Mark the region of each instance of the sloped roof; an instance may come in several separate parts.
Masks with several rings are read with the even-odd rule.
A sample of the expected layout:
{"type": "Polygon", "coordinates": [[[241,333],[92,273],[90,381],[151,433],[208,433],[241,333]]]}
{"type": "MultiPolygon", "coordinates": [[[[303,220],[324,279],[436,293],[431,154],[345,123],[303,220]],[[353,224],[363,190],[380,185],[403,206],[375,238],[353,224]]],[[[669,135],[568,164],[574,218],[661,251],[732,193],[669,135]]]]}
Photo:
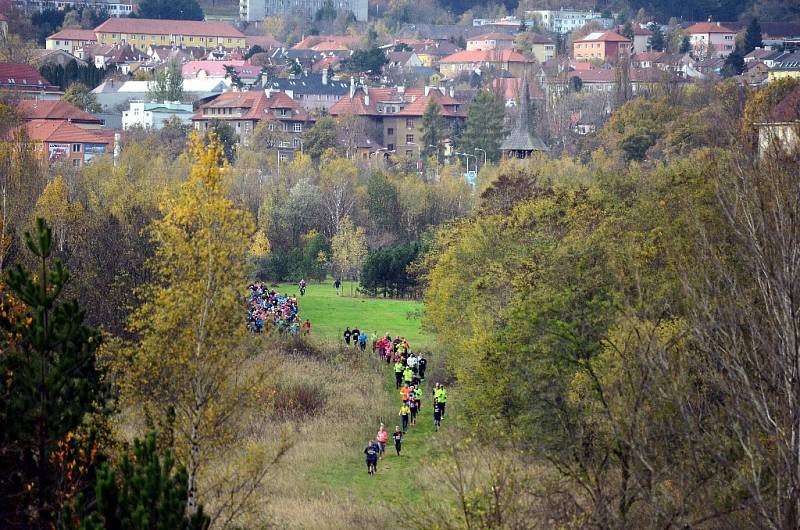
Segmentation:
{"type": "Polygon", "coordinates": [[[580,39],[575,41],[576,43],[591,42],[631,42],[629,39],[613,31],[606,31],[604,32],[594,32],[580,39]]]}
{"type": "Polygon", "coordinates": [[[520,88],[519,98],[520,102],[519,110],[515,124],[510,133],[505,139],[500,147],[501,151],[548,151],[548,148],[541,139],[530,133],[528,122],[529,116],[529,103],[527,95],[528,87],[527,79],[523,79],[520,88]]]}
{"type": "Polygon", "coordinates": [[[312,35],[308,36],[291,48],[295,49],[313,49],[316,51],[324,51],[316,47],[324,43],[336,46],[334,49],[354,49],[358,47],[360,43],[360,38],[347,35],[312,35]]]}
{"type": "Polygon", "coordinates": [[[494,32],[487,33],[478,35],[468,38],[467,41],[484,41],[488,40],[505,41],[514,41],[515,37],[507,33],[494,32]]]}
{"type": "Polygon", "coordinates": [[[530,40],[532,44],[554,44],[554,41],[546,36],[538,33],[530,33],[530,40]]]}
{"type": "MultiPolygon", "coordinates": [[[[653,34],[649,29],[641,27],[639,23],[631,25],[634,35],[641,36],[652,36],[653,34]]],[[[617,32],[621,33],[624,29],[624,25],[619,25],[617,28],[617,32]]]]}
{"type": "Polygon", "coordinates": [[[268,97],[264,91],[248,91],[244,92],[229,92],[223,93],[211,101],[200,106],[200,112],[194,115],[192,119],[208,119],[202,115],[202,109],[211,108],[244,108],[249,110],[239,117],[221,115],[213,117],[224,120],[228,119],[239,120],[237,119],[259,120],[269,118],[276,118],[297,121],[309,121],[310,117],[304,108],[283,92],[273,92],[268,97]],[[267,112],[274,109],[291,109],[290,115],[278,117],[267,112]]]}
{"type": "Polygon", "coordinates": [[[286,43],[283,43],[272,37],[266,36],[249,36],[249,35],[245,37],[247,46],[250,47],[257,45],[265,50],[284,47],[286,43]]]}
{"type": "Polygon", "coordinates": [[[436,101],[439,105],[439,115],[446,117],[466,117],[466,112],[462,109],[455,110],[461,103],[446,95],[444,95],[438,90],[432,89],[427,96],[417,97],[402,110],[400,112],[392,114],[392,116],[402,116],[411,117],[423,116],[430,101],[436,101]]]}
{"type": "Polygon", "coordinates": [[[648,51],[642,52],[637,54],[633,57],[634,61],[643,62],[650,62],[655,61],[663,56],[665,52],[657,51],[648,51]]]}
{"type": "Polygon", "coordinates": [[[215,61],[194,61],[188,62],[182,66],[182,76],[187,77],[197,77],[200,72],[205,72],[206,77],[215,77],[224,78],[226,74],[225,66],[232,66],[239,76],[250,77],[257,77],[260,72],[260,68],[250,64],[243,60],[215,61]]]}
{"type": "Polygon", "coordinates": [[[455,53],[441,59],[440,63],[450,64],[469,63],[513,62],[528,63],[532,61],[516,51],[508,50],[466,50],[455,53]]]}
{"type": "Polygon", "coordinates": [[[92,41],[96,41],[96,35],[94,30],[88,29],[67,28],[62,30],[47,37],[47,40],[71,40],[92,41]]]}
{"type": "Polygon", "coordinates": [[[32,141],[71,143],[87,143],[108,144],[112,143],[113,131],[99,131],[88,129],[84,129],[63,120],[31,120],[21,126],[32,141]]]}
{"type": "Polygon", "coordinates": [[[175,20],[121,18],[111,17],[94,29],[95,33],[108,33],[112,32],[130,34],[161,34],[195,36],[244,38],[244,34],[226,22],[212,21],[197,21],[175,20]]]}
{"type": "Polygon", "coordinates": [[[698,22],[686,28],[685,32],[689,34],[698,34],[721,33],[736,33],[735,31],[725,26],[723,26],[718,22],[698,22]]]}
{"type": "Polygon", "coordinates": [[[295,94],[325,94],[342,96],[348,93],[349,89],[349,83],[339,80],[328,79],[326,84],[322,83],[322,73],[314,73],[307,75],[294,78],[275,78],[270,80],[264,87],[282,91],[291,91],[295,94]]]}
{"type": "Polygon", "coordinates": [[[26,89],[37,88],[35,89],[58,90],[58,87],[54,86],[35,69],[31,65],[15,63],[0,63],[0,85],[7,88],[26,89]]]}
{"type": "Polygon", "coordinates": [[[19,113],[25,120],[70,120],[73,122],[98,124],[102,125],[103,121],[71,104],[61,100],[22,100],[16,106],[19,113]]]}

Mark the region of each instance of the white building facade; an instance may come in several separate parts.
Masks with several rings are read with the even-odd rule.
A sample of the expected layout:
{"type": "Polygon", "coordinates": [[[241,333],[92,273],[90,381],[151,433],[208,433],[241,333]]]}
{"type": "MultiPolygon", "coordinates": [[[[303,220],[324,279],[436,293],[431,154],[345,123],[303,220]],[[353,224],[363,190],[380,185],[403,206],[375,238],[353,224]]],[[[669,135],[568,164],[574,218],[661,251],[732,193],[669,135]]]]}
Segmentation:
{"type": "Polygon", "coordinates": [[[578,28],[582,27],[590,21],[603,18],[601,13],[593,10],[586,11],[580,10],[561,9],[559,10],[533,10],[525,12],[526,19],[534,20],[542,27],[548,31],[563,34],[569,33],[578,28]]]}
{"type": "Polygon", "coordinates": [[[240,0],[240,20],[248,22],[257,22],[268,16],[278,16],[302,14],[312,18],[317,11],[329,3],[338,11],[351,11],[359,22],[366,22],[368,18],[368,0],[240,0]]]}
{"type": "Polygon", "coordinates": [[[122,120],[123,129],[126,130],[137,125],[147,129],[159,130],[164,127],[164,122],[171,118],[175,117],[179,119],[182,124],[191,125],[191,118],[193,114],[193,105],[176,102],[165,102],[161,103],[136,100],[138,101],[131,101],[129,110],[123,111],[122,120]]]}

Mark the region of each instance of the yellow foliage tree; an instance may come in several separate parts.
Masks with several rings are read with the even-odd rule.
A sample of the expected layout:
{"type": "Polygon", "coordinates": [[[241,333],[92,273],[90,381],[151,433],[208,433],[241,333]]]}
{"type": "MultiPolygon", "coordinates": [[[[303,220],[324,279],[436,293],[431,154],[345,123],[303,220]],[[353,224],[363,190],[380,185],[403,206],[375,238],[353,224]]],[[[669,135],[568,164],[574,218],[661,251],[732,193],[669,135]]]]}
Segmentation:
{"type": "Polygon", "coordinates": [[[68,231],[72,227],[79,221],[83,208],[79,202],[70,202],[66,182],[62,176],[57,176],[47,184],[37,202],[34,212],[34,217],[45,218],[52,229],[57,249],[61,253],[65,249],[68,231]]]}
{"type": "Polygon", "coordinates": [[[364,228],[355,226],[348,215],[341,220],[338,231],[331,241],[332,261],[338,273],[343,276],[356,280],[367,256],[367,247],[366,234],[364,228]]]}
{"type": "Polygon", "coordinates": [[[247,391],[234,373],[246,357],[240,344],[246,331],[241,313],[240,290],[246,283],[246,266],[250,239],[256,229],[249,213],[236,209],[227,197],[223,148],[214,137],[207,141],[194,136],[190,148],[193,163],[189,177],[174,196],[167,198],[161,206],[163,217],[152,225],[151,230],[157,249],[152,265],[155,281],[144,289],[144,302],[130,319],[130,329],[140,340],[125,359],[121,385],[130,405],[143,406],[145,411],[162,422],[172,422],[176,452],[185,463],[189,474],[187,509],[193,514],[198,502],[198,478],[205,463],[230,439],[232,415],[247,391]]]}

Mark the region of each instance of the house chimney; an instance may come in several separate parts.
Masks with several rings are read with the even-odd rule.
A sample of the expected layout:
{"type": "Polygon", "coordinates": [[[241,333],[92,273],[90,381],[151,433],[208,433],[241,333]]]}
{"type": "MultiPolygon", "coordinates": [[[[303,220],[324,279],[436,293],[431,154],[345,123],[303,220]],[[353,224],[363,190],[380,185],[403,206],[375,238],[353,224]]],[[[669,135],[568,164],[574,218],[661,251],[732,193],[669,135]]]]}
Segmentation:
{"type": "Polygon", "coordinates": [[[114,134],[114,143],[113,152],[114,166],[118,165],[119,158],[121,150],[121,137],[120,133],[116,132],[114,134]]]}
{"type": "Polygon", "coordinates": [[[353,98],[355,93],[355,80],[353,76],[351,76],[350,81],[350,98],[353,98]]]}
{"type": "Polygon", "coordinates": [[[368,87],[366,86],[364,86],[364,95],[365,93],[364,102],[365,106],[369,106],[369,96],[368,87]]]}
{"type": "Polygon", "coordinates": [[[322,83],[323,85],[327,85],[328,83],[328,70],[327,68],[323,68],[322,75],[322,83]]]}
{"type": "Polygon", "coordinates": [[[424,87],[424,96],[427,97],[429,95],[430,87],[426,85],[424,87]]]}
{"type": "Polygon", "coordinates": [[[452,98],[454,98],[454,87],[451,85],[449,88],[449,96],[452,98]]]}

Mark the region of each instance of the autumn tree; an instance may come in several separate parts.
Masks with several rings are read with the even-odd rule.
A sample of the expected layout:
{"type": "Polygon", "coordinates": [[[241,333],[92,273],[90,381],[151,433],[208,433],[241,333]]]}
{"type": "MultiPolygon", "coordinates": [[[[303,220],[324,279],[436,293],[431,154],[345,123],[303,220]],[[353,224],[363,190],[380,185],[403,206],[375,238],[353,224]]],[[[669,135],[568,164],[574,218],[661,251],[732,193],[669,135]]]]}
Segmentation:
{"type": "Polygon", "coordinates": [[[365,230],[361,227],[356,227],[347,215],[341,221],[338,232],[334,236],[331,242],[332,262],[337,273],[335,277],[357,279],[367,256],[367,246],[365,230]]]}
{"type": "Polygon", "coordinates": [[[143,302],[129,320],[131,331],[139,338],[126,354],[117,356],[114,365],[127,404],[141,406],[143,411],[158,423],[174,428],[176,453],[187,468],[188,482],[186,504],[189,516],[196,512],[205,465],[215,450],[223,448],[230,435],[232,415],[246,391],[233,373],[242,364],[244,354],[239,344],[246,330],[241,315],[240,290],[247,280],[245,269],[250,238],[256,229],[249,214],[235,208],[227,196],[226,166],[222,146],[214,137],[206,140],[195,137],[191,144],[192,167],[188,180],[162,206],[163,219],[154,222],[150,229],[157,249],[151,266],[155,281],[143,289],[143,302]]]}
{"type": "Polygon", "coordinates": [[[147,97],[149,101],[158,102],[171,102],[183,100],[183,78],[181,70],[181,65],[177,62],[171,62],[156,72],[154,80],[148,83],[148,88],[147,97]]]}
{"type": "Polygon", "coordinates": [[[88,87],[82,83],[72,83],[67,89],[62,98],[63,100],[72,104],[84,111],[91,112],[100,112],[102,108],[97,101],[96,96],[92,94],[88,87]]]}

